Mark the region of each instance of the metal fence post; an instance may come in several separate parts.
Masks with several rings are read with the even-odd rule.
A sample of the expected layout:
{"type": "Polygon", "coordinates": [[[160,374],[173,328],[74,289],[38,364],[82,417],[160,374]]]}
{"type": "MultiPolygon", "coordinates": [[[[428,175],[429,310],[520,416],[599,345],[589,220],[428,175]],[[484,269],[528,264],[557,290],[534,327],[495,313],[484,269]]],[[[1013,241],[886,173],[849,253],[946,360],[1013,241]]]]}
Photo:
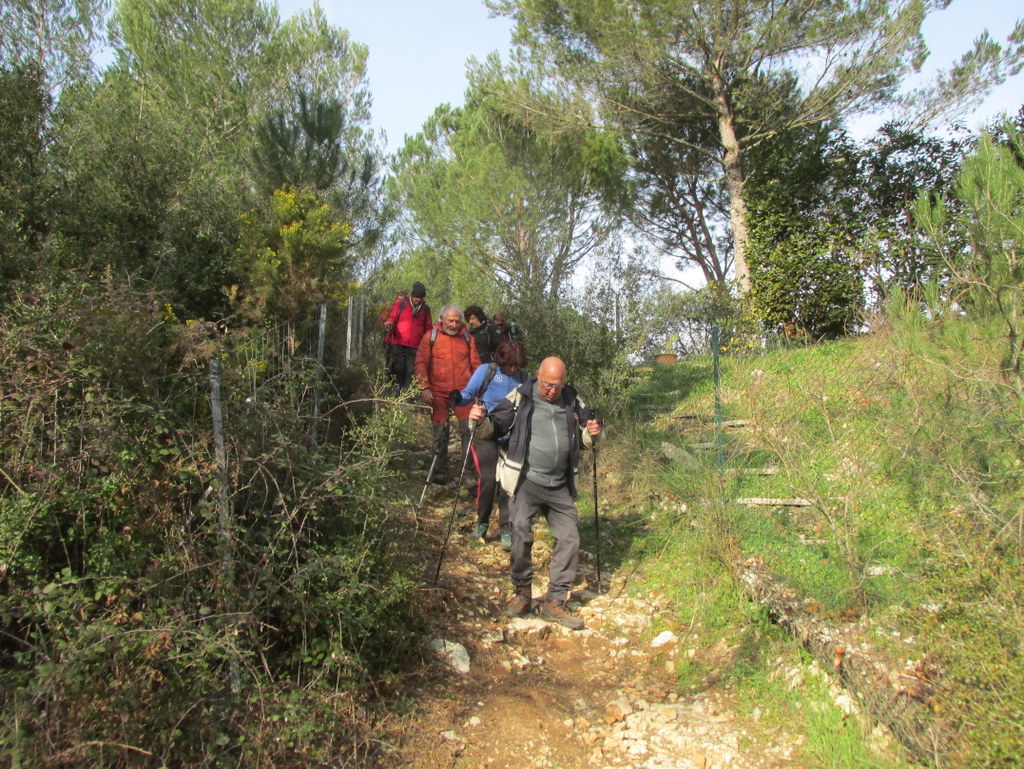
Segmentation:
{"type": "Polygon", "coordinates": [[[355,354],[357,358],[361,359],[363,355],[363,338],[365,318],[365,311],[366,307],[365,296],[359,295],[357,299],[356,324],[356,331],[355,354]]]}
{"type": "Polygon", "coordinates": [[[347,306],[346,348],[345,353],[345,359],[346,365],[350,364],[353,356],[354,340],[355,297],[350,297],[347,306]]]}
{"type": "MultiPolygon", "coordinates": [[[[229,475],[225,442],[221,392],[221,376],[220,361],[216,354],[209,361],[211,415],[213,426],[214,444],[218,483],[218,523],[221,553],[221,563],[222,613],[230,617],[234,611],[234,565],[233,544],[231,530],[229,475]]],[[[229,665],[229,681],[233,693],[240,692],[240,670],[237,654],[230,654],[229,665]]],[[[230,631],[233,627],[233,621],[229,620],[226,630],[230,631]]]]}
{"type": "Polygon", "coordinates": [[[723,413],[721,391],[720,344],[720,329],[716,322],[712,329],[712,346],[715,412],[715,437],[717,466],[720,476],[724,471],[724,450],[723,413]]]}
{"type": "Polygon", "coordinates": [[[317,353],[316,357],[317,363],[316,379],[314,384],[313,397],[313,420],[311,432],[311,448],[315,452],[318,446],[318,432],[320,405],[321,383],[323,376],[325,361],[325,352],[327,317],[327,302],[320,304],[319,310],[317,348],[317,353]]]}

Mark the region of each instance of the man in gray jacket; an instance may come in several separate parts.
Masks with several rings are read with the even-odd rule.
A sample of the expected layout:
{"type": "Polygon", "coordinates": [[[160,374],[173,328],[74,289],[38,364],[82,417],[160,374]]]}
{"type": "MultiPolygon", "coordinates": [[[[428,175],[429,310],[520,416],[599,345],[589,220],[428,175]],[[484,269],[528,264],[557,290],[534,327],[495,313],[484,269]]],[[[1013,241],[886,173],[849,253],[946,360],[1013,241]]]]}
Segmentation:
{"type": "Polygon", "coordinates": [[[539,604],[539,616],[573,629],[583,629],[584,622],[566,609],[566,601],[576,576],[580,541],[576,500],[575,470],[579,462],[581,448],[593,449],[604,438],[601,425],[579,399],[574,389],[565,384],[565,365],[559,358],[549,357],[542,362],[536,375],[514,390],[487,415],[482,405],[473,406],[469,419],[478,422],[477,435],[481,438],[509,435],[508,449],[499,466],[499,480],[511,499],[509,511],[512,534],[510,575],[516,593],[504,612],[509,616],[525,615],[532,609],[532,554],[534,517],[540,512],[546,517],[555,541],[550,567],[547,593],[539,604]]]}

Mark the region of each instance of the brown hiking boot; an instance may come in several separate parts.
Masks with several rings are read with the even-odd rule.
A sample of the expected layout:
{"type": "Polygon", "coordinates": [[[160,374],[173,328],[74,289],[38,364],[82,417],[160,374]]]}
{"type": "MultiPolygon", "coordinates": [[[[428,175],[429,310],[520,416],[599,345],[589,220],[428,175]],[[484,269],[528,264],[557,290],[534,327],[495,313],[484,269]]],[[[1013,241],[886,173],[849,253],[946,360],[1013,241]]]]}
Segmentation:
{"type": "Polygon", "coordinates": [[[573,630],[581,630],[585,626],[583,620],[569,613],[566,608],[566,603],[564,600],[558,601],[550,601],[545,599],[540,602],[539,615],[542,619],[555,622],[573,630]]]}
{"type": "Polygon", "coordinates": [[[528,587],[524,588],[517,588],[515,595],[504,610],[504,614],[509,617],[516,617],[525,615],[529,613],[532,607],[532,602],[531,589],[528,587]]]}

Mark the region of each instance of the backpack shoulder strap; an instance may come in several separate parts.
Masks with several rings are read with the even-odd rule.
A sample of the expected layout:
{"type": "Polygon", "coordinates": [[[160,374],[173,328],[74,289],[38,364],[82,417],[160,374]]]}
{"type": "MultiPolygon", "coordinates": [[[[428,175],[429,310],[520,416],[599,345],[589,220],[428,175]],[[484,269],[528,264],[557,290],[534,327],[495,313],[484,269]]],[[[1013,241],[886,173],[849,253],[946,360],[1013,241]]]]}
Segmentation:
{"type": "MultiPolygon", "coordinates": [[[[437,339],[438,330],[438,326],[435,324],[432,328],[430,336],[430,345],[432,349],[437,339]]],[[[471,338],[468,331],[464,327],[463,332],[463,337],[468,347],[470,344],[471,338]]]]}
{"type": "Polygon", "coordinates": [[[428,379],[433,377],[433,349],[436,341],[438,329],[435,324],[430,331],[429,340],[429,354],[427,360],[428,379]]]}
{"type": "MultiPolygon", "coordinates": [[[[435,324],[431,329],[429,342],[430,348],[430,356],[428,362],[428,370],[432,371],[433,349],[437,338],[438,330],[438,325],[435,324]]],[[[467,347],[470,347],[470,336],[468,331],[463,327],[463,337],[467,344],[467,347]]]]}
{"type": "Polygon", "coordinates": [[[506,433],[506,435],[510,432],[515,424],[518,414],[519,407],[524,396],[521,391],[520,387],[515,388],[506,396],[512,405],[512,420],[506,433]]]}
{"type": "Polygon", "coordinates": [[[477,398],[480,398],[486,391],[495,376],[497,369],[497,364],[493,362],[488,364],[488,371],[484,378],[483,382],[477,393],[477,398]]]}

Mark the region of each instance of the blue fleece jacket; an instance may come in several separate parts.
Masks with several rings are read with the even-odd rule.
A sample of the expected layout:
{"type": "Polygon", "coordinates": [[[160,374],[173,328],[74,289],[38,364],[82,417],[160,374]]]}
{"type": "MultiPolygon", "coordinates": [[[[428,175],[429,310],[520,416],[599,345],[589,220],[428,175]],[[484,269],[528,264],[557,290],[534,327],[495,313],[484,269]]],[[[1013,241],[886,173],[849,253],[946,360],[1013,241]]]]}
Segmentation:
{"type": "MultiPolygon", "coordinates": [[[[486,391],[481,394],[481,402],[485,407],[488,413],[514,389],[526,380],[526,374],[521,370],[512,375],[506,373],[497,366],[494,375],[487,387],[486,391]]],[[[488,374],[489,364],[482,364],[476,369],[466,386],[460,393],[460,404],[469,404],[483,385],[488,374]]]]}

